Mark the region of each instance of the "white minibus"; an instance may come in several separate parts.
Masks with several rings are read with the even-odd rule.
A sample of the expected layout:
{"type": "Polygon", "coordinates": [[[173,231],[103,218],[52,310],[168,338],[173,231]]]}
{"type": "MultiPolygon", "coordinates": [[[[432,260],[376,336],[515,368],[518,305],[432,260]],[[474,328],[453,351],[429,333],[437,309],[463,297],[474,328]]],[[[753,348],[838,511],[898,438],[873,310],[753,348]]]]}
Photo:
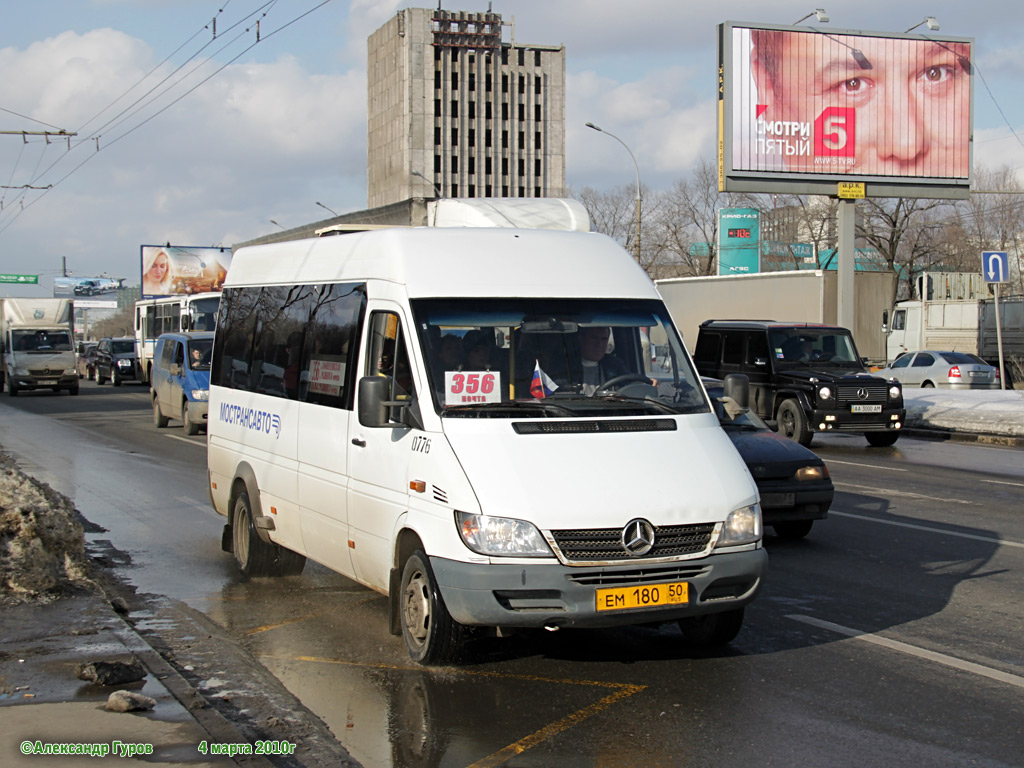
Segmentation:
{"type": "Polygon", "coordinates": [[[218,291],[194,294],[170,296],[137,301],[135,305],[135,335],[140,381],[150,382],[153,356],[157,338],[164,333],[177,333],[191,331],[214,331],[220,296],[218,291]]]}
{"type": "MultiPolygon", "coordinates": [[[[227,520],[221,544],[247,576],[298,575],[307,557],[388,596],[390,630],[402,636],[412,658],[423,665],[458,662],[470,637],[494,630],[676,623],[690,644],[719,645],[732,641],[742,625],[744,607],[759,591],[766,562],[756,485],[723,430],[658,291],[628,253],[601,234],[493,228],[397,228],[246,247],[236,252],[223,290],[214,345],[208,421],[208,468],[212,504],[227,520]],[[648,338],[661,345],[656,368],[652,365],[648,338]]],[[[734,400],[741,402],[746,389],[738,382],[734,400]]]]}

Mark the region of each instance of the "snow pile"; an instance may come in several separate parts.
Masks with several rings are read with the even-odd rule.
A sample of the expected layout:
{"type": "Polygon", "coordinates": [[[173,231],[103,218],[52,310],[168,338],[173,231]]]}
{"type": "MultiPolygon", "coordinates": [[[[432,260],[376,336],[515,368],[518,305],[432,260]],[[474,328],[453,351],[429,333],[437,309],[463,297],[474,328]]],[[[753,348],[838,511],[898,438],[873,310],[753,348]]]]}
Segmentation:
{"type": "Polygon", "coordinates": [[[75,518],[75,510],[69,499],[20,471],[9,456],[0,453],[0,603],[10,604],[32,600],[45,601],[53,599],[73,585],[88,585],[83,528],[75,518]]]}
{"type": "Polygon", "coordinates": [[[1024,437],[1024,390],[946,390],[931,388],[904,388],[904,397],[907,413],[906,426],[913,428],[928,428],[970,433],[1024,437]]]}

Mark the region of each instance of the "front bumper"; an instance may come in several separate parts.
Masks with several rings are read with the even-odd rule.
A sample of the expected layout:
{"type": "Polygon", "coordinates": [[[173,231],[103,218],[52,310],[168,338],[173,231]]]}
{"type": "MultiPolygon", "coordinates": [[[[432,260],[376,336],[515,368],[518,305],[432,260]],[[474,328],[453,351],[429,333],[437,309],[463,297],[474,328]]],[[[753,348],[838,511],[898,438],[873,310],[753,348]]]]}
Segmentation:
{"type": "Polygon", "coordinates": [[[196,423],[206,423],[208,419],[208,401],[188,400],[186,406],[190,420],[196,423]]]}
{"type": "Polygon", "coordinates": [[[905,408],[884,408],[878,413],[871,413],[855,414],[847,410],[829,409],[816,409],[811,412],[809,426],[814,432],[831,431],[876,432],[902,428],[905,424],[906,416],[905,408]],[[820,428],[823,423],[825,428],[820,428]]]}
{"type": "Polygon", "coordinates": [[[802,482],[771,483],[758,485],[763,524],[767,526],[779,522],[825,519],[834,497],[834,488],[831,482],[818,482],[806,481],[802,482]]]}
{"type": "Polygon", "coordinates": [[[63,374],[50,376],[46,375],[40,375],[14,376],[10,378],[18,389],[29,390],[39,388],[50,388],[54,387],[67,388],[78,384],[78,374],[76,373],[67,375],[63,374]]]}
{"type": "Polygon", "coordinates": [[[767,555],[763,548],[739,552],[714,554],[703,559],[648,566],[638,562],[619,566],[569,567],[557,563],[516,565],[472,564],[435,557],[429,559],[447,609],[457,622],[467,625],[517,627],[606,627],[666,621],[738,608],[753,600],[761,586],[767,555]],[[681,581],[689,583],[690,600],[684,605],[605,611],[597,611],[597,590],[615,587],[641,587],[681,581]]]}

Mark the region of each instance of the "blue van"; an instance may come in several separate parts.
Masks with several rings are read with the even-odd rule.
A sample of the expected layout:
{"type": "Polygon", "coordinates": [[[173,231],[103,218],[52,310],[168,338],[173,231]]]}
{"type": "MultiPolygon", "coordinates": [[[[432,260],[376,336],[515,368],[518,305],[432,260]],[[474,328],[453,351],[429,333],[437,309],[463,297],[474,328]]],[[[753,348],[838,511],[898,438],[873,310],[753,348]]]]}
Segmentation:
{"type": "Polygon", "coordinates": [[[196,435],[207,423],[210,373],[210,364],[214,334],[210,332],[193,332],[189,333],[169,333],[159,336],[154,353],[151,380],[151,392],[155,427],[165,428],[170,418],[181,419],[186,435],[196,435]]]}

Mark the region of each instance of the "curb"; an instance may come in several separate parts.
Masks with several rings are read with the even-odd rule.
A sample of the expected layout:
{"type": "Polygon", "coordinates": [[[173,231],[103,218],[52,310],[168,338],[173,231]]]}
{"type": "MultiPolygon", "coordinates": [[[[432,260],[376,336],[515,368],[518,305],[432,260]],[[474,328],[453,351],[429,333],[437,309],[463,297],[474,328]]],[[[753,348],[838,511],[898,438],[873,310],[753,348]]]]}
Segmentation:
{"type": "MultiPolygon", "coordinates": [[[[189,715],[210,738],[211,743],[242,743],[250,741],[249,737],[236,728],[234,724],[209,704],[199,692],[194,688],[119,614],[113,609],[112,612],[116,625],[112,630],[130,652],[135,655],[147,670],[182,706],[189,715]]],[[[274,768],[274,764],[262,755],[237,754],[231,758],[236,764],[245,768],[274,768]]]]}
{"type": "Polygon", "coordinates": [[[989,434],[959,432],[955,430],[936,428],[906,427],[899,431],[904,434],[917,438],[929,440],[995,445],[1019,448],[1024,447],[1024,437],[1009,436],[989,434]]]}

